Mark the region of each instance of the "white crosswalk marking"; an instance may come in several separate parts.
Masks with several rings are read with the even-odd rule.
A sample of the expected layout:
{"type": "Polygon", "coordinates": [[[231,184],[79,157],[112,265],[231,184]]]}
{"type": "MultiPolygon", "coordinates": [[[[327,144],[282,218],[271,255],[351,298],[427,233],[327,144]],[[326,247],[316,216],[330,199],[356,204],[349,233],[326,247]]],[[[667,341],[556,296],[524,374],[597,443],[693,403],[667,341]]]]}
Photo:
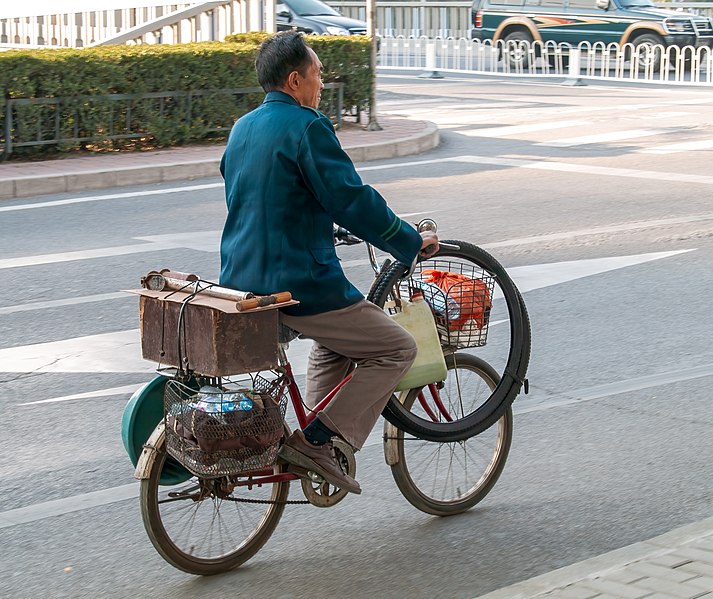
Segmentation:
{"type": "Polygon", "coordinates": [[[646,148],[637,151],[641,153],[660,154],[667,154],[680,152],[684,152],[709,149],[713,148],[713,139],[707,139],[705,140],[701,140],[677,143],[646,148]]]}
{"type": "Polygon", "coordinates": [[[560,139],[537,143],[536,145],[542,146],[559,147],[571,147],[581,145],[600,143],[607,143],[615,141],[621,141],[663,134],[672,132],[668,129],[663,130],[651,129],[635,129],[631,130],[616,131],[576,137],[560,139]]]}
{"type": "Polygon", "coordinates": [[[590,124],[589,121],[584,121],[572,120],[570,121],[559,121],[534,123],[523,125],[518,125],[490,128],[459,131],[460,134],[472,137],[503,137],[533,132],[545,131],[555,129],[583,126],[590,124]]]}
{"type": "MultiPolygon", "coordinates": [[[[555,95],[544,104],[542,98],[518,97],[510,101],[494,101],[489,103],[480,99],[467,103],[462,102],[444,103],[437,98],[402,104],[395,100],[382,104],[386,112],[391,111],[403,116],[434,121],[443,131],[457,129],[460,135],[477,138],[505,138],[543,132],[539,139],[527,139],[542,147],[566,148],[597,144],[605,144],[641,140],[631,151],[650,155],[713,149],[713,139],[686,141],[685,135],[692,130],[699,130],[697,124],[691,122],[691,113],[675,109],[684,105],[703,105],[712,103],[706,95],[681,100],[667,97],[663,94],[654,102],[638,103],[634,98],[619,104],[604,103],[562,106],[555,95]],[[637,128],[615,129],[640,118],[648,123],[665,120],[674,125],[664,128],[637,128]],[[646,140],[667,133],[678,133],[683,137],[680,142],[660,146],[646,140]],[[564,130],[570,128],[577,133],[548,141],[546,131],[564,130]],[[590,117],[589,120],[561,120],[565,115],[590,117]],[[615,118],[602,117],[611,113],[615,118]]],[[[607,89],[597,87],[598,93],[607,89]]],[[[635,94],[635,90],[627,90],[627,93],[635,94]]]]}

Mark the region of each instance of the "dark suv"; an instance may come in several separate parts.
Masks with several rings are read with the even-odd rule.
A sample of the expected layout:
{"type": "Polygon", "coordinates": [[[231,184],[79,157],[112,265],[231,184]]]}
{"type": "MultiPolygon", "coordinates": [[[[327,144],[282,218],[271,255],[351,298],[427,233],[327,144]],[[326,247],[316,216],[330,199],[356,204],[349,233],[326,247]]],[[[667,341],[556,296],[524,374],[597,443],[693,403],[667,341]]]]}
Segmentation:
{"type": "MultiPolygon", "coordinates": [[[[481,40],[504,41],[508,47],[523,41],[532,42],[552,42],[574,46],[582,42],[595,42],[656,46],[688,46],[713,45],[713,20],[680,11],[657,9],[650,0],[475,0],[472,7],[471,38],[481,40]]],[[[523,53],[508,52],[508,59],[512,65],[513,57],[529,60],[523,53]]]]}
{"type": "Polygon", "coordinates": [[[304,32],[308,34],[312,33],[326,35],[366,35],[366,22],[345,17],[340,13],[326,4],[318,0],[278,0],[276,6],[276,18],[278,31],[293,29],[304,32]]]}

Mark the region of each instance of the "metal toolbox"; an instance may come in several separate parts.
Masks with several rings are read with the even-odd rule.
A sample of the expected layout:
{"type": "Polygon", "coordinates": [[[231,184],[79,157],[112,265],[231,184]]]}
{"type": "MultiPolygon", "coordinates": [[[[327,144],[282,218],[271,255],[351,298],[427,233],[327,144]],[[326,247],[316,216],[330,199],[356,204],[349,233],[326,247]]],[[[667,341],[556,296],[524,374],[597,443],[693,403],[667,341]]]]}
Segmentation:
{"type": "Polygon", "coordinates": [[[142,354],[145,359],[209,376],[227,376],[275,368],[278,363],[278,349],[279,311],[275,308],[298,303],[292,302],[240,312],[233,301],[190,292],[139,289],[130,291],[140,296],[140,327],[142,354]]]}

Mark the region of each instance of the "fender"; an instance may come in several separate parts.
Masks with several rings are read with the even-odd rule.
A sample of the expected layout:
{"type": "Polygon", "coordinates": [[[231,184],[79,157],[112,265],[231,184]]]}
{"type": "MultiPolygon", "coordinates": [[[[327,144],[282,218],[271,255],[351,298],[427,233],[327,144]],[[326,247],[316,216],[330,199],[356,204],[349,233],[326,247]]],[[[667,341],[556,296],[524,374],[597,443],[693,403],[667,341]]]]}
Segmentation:
{"type": "Polygon", "coordinates": [[[640,21],[641,22],[632,23],[624,32],[619,42],[621,46],[629,42],[632,37],[632,35],[642,29],[646,30],[648,32],[656,33],[662,37],[668,35],[667,33],[661,24],[656,22],[640,21]]]}
{"type": "MultiPolygon", "coordinates": [[[[398,428],[387,421],[384,422],[384,456],[386,464],[390,466],[394,466],[399,462],[398,441],[396,437],[399,431],[398,428]]],[[[397,399],[402,403],[404,402],[408,393],[408,390],[400,392],[397,399]]]]}
{"type": "Polygon", "coordinates": [[[523,26],[528,30],[534,41],[542,42],[542,37],[534,22],[530,19],[525,17],[511,17],[501,22],[493,35],[493,44],[496,44],[502,37],[505,29],[513,25],[523,26]]]}
{"type": "Polygon", "coordinates": [[[144,445],[141,453],[138,459],[134,477],[140,480],[144,480],[149,478],[151,470],[157,458],[159,449],[163,447],[165,443],[165,424],[162,419],[156,427],[144,445]]]}

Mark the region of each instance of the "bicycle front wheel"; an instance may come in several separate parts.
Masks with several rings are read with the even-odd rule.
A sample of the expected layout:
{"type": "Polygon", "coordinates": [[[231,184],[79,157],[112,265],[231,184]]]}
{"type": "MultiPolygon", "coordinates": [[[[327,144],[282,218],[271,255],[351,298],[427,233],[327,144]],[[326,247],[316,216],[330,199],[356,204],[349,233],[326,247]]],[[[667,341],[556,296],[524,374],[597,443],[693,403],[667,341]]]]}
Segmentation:
{"type": "Polygon", "coordinates": [[[486,251],[469,243],[444,239],[444,243],[458,248],[442,248],[435,256],[419,264],[410,279],[402,280],[406,266],[397,262],[381,272],[372,286],[367,299],[393,313],[393,300],[407,296],[413,287],[423,290],[426,301],[431,303],[434,312],[446,309],[446,318],[436,316],[444,355],[466,351],[479,357],[492,365],[498,377],[497,385],[477,404],[470,403],[448,410],[439,405],[431,405],[431,412],[427,417],[411,412],[392,395],[382,414],[393,425],[418,438],[430,441],[445,442],[460,441],[483,432],[504,416],[524,384],[530,355],[531,336],[529,318],[521,295],[502,265],[486,251]],[[482,285],[483,304],[477,316],[473,307],[469,308],[474,316],[466,324],[463,317],[465,309],[461,310],[459,317],[448,319],[448,306],[455,306],[452,311],[463,308],[456,300],[475,295],[475,285],[482,285]],[[438,302],[429,299],[428,293],[440,289],[428,281],[443,274],[460,276],[465,288],[442,292],[438,302]]]}
{"type": "MultiPolygon", "coordinates": [[[[511,444],[513,428],[512,410],[508,408],[503,416],[490,428],[478,435],[462,441],[446,443],[424,441],[407,434],[387,423],[385,427],[386,442],[396,442],[396,462],[391,466],[394,479],[403,496],[416,508],[428,514],[446,516],[461,513],[473,507],[487,495],[496,483],[505,465],[511,444]]],[[[447,357],[448,375],[443,385],[405,392],[403,407],[414,413],[428,418],[429,405],[425,396],[437,395],[439,401],[448,406],[465,402],[478,403],[496,387],[499,379],[497,374],[486,362],[468,354],[454,354],[447,357]]]]}
{"type": "Polygon", "coordinates": [[[140,504],[145,528],[152,543],[161,556],[174,567],[192,574],[207,575],[222,573],[237,567],[252,557],[268,540],[281,518],[289,490],[289,481],[247,486],[238,485],[246,481],[245,477],[231,478],[230,482],[239,486],[226,485],[229,479],[204,479],[195,477],[181,484],[167,487],[159,486],[160,477],[167,460],[164,437],[157,445],[158,455],[147,479],[141,481],[140,504]]]}

